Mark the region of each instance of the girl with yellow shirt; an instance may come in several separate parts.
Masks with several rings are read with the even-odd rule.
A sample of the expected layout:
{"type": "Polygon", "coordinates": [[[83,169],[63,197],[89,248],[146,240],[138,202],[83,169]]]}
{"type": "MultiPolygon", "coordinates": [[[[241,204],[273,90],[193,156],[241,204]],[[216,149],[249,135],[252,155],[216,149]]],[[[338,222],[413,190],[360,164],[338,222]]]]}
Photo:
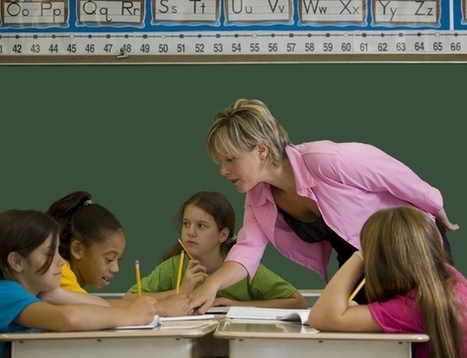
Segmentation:
{"type": "MultiPolygon", "coordinates": [[[[90,303],[107,304],[115,306],[123,306],[128,305],[128,301],[119,299],[105,300],[93,295],[88,295],[85,286],[89,285],[96,289],[100,289],[109,285],[114,277],[119,271],[119,261],[124,251],[126,242],[124,229],[118,219],[107,209],[102,205],[92,202],[90,193],[83,191],[75,191],[58,200],[51,205],[47,213],[60,223],[62,227],[60,238],[59,254],[66,260],[62,268],[61,287],[66,290],[85,294],[82,299],[90,303]]],[[[156,309],[159,315],[165,316],[180,315],[187,315],[189,306],[187,295],[174,295],[156,303],[156,309]]],[[[61,296],[65,292],[55,291],[55,297],[48,298],[55,302],[62,300],[61,296]]]]}

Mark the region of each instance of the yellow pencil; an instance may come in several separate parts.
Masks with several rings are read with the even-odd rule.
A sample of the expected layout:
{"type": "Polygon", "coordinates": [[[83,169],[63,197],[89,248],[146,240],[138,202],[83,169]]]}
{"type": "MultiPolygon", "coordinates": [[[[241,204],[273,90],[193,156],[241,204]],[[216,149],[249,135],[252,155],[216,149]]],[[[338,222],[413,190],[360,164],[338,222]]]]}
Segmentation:
{"type": "Polygon", "coordinates": [[[177,276],[176,287],[176,294],[178,294],[180,290],[180,288],[182,272],[184,257],[184,250],[181,250],[179,262],[178,272],[177,276]]]}
{"type": "Polygon", "coordinates": [[[140,271],[139,260],[136,260],[135,263],[135,271],[137,288],[137,292],[138,298],[140,298],[142,297],[141,284],[140,271]]]}
{"type": "Polygon", "coordinates": [[[349,302],[353,300],[353,299],[365,283],[365,279],[364,277],[358,286],[353,292],[350,296],[348,300],[349,302]]]}
{"type": "Polygon", "coordinates": [[[185,245],[181,239],[178,239],[178,240],[180,244],[183,248],[185,252],[186,252],[189,257],[189,258],[193,260],[194,259],[192,255],[191,255],[187,249],[186,245],[185,245]]]}

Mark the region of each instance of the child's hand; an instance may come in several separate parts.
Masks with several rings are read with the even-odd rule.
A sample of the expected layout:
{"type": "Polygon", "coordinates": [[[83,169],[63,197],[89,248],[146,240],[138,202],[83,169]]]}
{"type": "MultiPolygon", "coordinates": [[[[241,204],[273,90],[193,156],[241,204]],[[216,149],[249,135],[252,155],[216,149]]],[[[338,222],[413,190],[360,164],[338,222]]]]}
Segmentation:
{"type": "Polygon", "coordinates": [[[206,267],[202,266],[198,260],[190,260],[181,285],[180,288],[180,292],[187,294],[190,294],[194,289],[197,284],[202,282],[209,276],[206,272],[206,267]]]}
{"type": "Polygon", "coordinates": [[[147,324],[153,321],[154,317],[157,313],[156,312],[156,307],[157,301],[149,296],[144,296],[141,298],[133,301],[125,308],[130,310],[133,315],[135,321],[131,324],[138,325],[142,325],[147,324]]]}
{"type": "Polygon", "coordinates": [[[158,301],[156,305],[157,314],[161,316],[182,316],[189,315],[193,312],[191,311],[188,296],[184,294],[178,294],[169,296],[163,300],[158,301]]]}
{"type": "Polygon", "coordinates": [[[39,293],[37,297],[43,301],[49,303],[53,304],[57,304],[57,297],[59,293],[59,288],[57,288],[51,291],[44,291],[39,293]]]}

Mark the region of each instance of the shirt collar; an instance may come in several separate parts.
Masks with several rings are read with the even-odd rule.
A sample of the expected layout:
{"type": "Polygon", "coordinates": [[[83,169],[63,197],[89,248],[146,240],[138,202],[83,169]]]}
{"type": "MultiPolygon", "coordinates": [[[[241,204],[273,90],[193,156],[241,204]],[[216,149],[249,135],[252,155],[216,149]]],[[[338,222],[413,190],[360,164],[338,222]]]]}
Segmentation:
{"type": "Polygon", "coordinates": [[[298,193],[302,190],[317,186],[318,184],[311,174],[306,163],[303,158],[303,155],[300,150],[300,146],[291,145],[287,145],[285,149],[291,165],[292,170],[294,175],[297,193],[298,193]]]}
{"type": "MultiPolygon", "coordinates": [[[[285,149],[286,153],[291,165],[295,180],[296,188],[298,193],[311,187],[318,186],[316,180],[312,177],[304,160],[299,146],[287,145],[285,149]]],[[[265,204],[267,199],[268,200],[274,203],[269,184],[265,183],[258,183],[254,188],[247,193],[247,202],[254,206],[261,206],[265,204]]]]}

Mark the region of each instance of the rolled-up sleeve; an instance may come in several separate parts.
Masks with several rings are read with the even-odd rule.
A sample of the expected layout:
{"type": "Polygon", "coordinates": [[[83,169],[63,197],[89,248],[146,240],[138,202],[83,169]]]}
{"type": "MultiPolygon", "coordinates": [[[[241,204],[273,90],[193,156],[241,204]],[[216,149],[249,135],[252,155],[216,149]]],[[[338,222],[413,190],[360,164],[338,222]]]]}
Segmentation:
{"type": "Polygon", "coordinates": [[[253,209],[247,200],[245,207],[243,225],[238,234],[237,243],[232,247],[227,256],[225,261],[234,261],[241,264],[247,271],[250,279],[255,275],[269,240],[257,222],[253,209]]]}

